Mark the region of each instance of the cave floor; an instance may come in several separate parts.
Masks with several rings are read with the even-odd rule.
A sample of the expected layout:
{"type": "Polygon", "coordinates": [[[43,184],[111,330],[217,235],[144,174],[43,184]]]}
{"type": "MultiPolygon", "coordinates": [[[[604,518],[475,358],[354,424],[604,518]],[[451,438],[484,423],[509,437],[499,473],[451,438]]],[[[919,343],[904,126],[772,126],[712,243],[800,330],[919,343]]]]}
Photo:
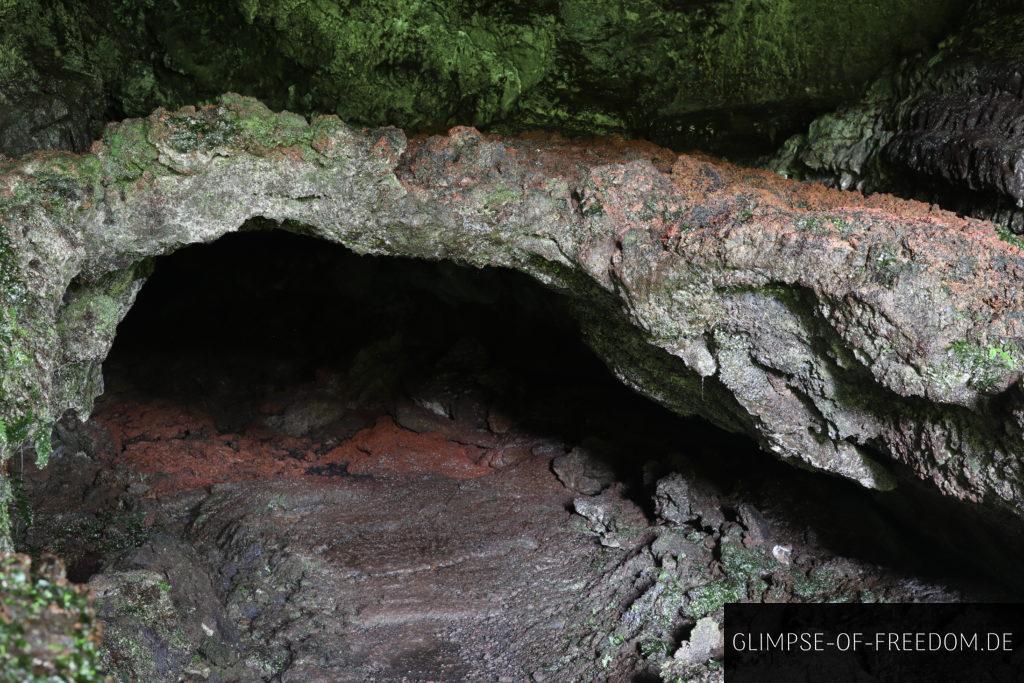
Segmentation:
{"type": "MultiPolygon", "coordinates": [[[[708,458],[708,446],[680,442],[676,424],[659,433],[657,414],[646,427],[593,385],[510,413],[480,389],[480,373],[436,372],[406,391],[376,393],[347,373],[317,372],[311,380],[256,394],[232,386],[154,395],[118,378],[114,379],[89,422],[64,421],[60,430],[60,448],[47,469],[24,465],[23,484],[32,519],[18,521],[21,546],[34,554],[55,553],[68,562],[71,579],[88,583],[95,593],[107,665],[118,680],[274,681],[417,680],[640,680],[659,674],[720,680],[719,648],[705,637],[700,650],[686,640],[699,622],[704,633],[719,633],[722,603],[729,600],[790,601],[841,599],[944,600],[960,596],[950,589],[866,562],[841,558],[807,522],[817,517],[798,507],[808,496],[782,481],[732,495],[668,454],[681,445],[708,458]],[[616,421],[633,425],[630,431],[590,437],[616,421]],[[579,427],[561,433],[542,417],[579,427]]],[[[203,377],[204,373],[182,373],[169,361],[155,363],[174,377],[203,377]]]]}
{"type": "Polygon", "coordinates": [[[970,538],[939,519],[922,535],[916,498],[871,493],[855,484],[786,466],[743,438],[676,415],[629,390],[591,353],[560,302],[512,274],[448,269],[433,264],[367,259],[291,237],[252,234],[175,254],[159,264],[119,331],[104,368],[104,391],[87,423],[67,414],[57,425],[49,467],[13,460],[17,499],[13,528],[19,551],[63,558],[70,579],[93,588],[105,670],[117,681],[560,681],[721,680],[723,605],[728,602],[919,601],[1001,597],[997,592],[967,593],[983,575],[956,560],[970,557],[970,538]]]}
{"type": "Polygon", "coordinates": [[[131,393],[105,395],[92,420],[64,437],[81,450],[59,453],[52,467],[26,472],[35,515],[26,544],[63,555],[75,580],[87,580],[96,593],[112,665],[134,679],[171,680],[182,672],[196,680],[540,680],[569,652],[609,631],[633,588],[598,585],[649,538],[645,514],[613,487],[621,521],[632,524],[626,548],[601,546],[585,519],[573,512],[573,494],[552,471],[551,458],[566,452],[566,443],[525,433],[499,414],[471,410],[457,419],[441,414],[440,401],[402,402],[389,411],[343,407],[314,384],[255,407],[228,401],[214,414],[173,399],[156,399],[131,393]]]}

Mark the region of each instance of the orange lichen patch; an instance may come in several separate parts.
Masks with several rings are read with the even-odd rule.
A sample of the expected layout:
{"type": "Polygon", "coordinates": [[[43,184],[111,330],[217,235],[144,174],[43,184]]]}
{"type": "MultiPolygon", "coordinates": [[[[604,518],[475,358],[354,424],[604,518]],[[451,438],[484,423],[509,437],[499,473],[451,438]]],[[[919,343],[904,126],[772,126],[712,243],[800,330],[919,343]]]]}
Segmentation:
{"type": "Polygon", "coordinates": [[[287,461],[288,453],[275,444],[250,440],[233,441],[228,435],[199,441],[186,441],[174,440],[132,445],[121,454],[121,459],[144,473],[162,475],[153,488],[155,494],[203,487],[222,482],[300,476],[304,470],[287,461]]]}
{"type": "Polygon", "coordinates": [[[443,435],[435,432],[418,433],[401,428],[388,415],[380,418],[371,426],[359,432],[350,440],[325,454],[324,461],[346,463],[351,474],[420,474],[433,473],[457,479],[473,478],[489,474],[493,470],[482,462],[486,450],[477,446],[464,444],[446,439],[443,435]]]}
{"type": "Polygon", "coordinates": [[[430,165],[432,177],[458,178],[456,167],[467,165],[467,159],[461,155],[445,153],[450,148],[462,148],[484,144],[500,147],[499,154],[528,172],[535,171],[535,177],[527,179],[529,185],[541,186],[549,179],[559,177],[573,179],[584,177],[592,167],[641,161],[648,162],[662,173],[669,173],[678,154],[647,141],[630,140],[617,136],[569,140],[555,133],[545,132],[533,132],[512,136],[489,134],[485,136],[474,128],[461,126],[452,129],[446,136],[413,135],[409,138],[404,155],[405,172],[414,172],[423,165],[430,165]],[[434,165],[443,158],[447,167],[447,175],[440,175],[434,165]]]}
{"type": "Polygon", "coordinates": [[[273,148],[268,152],[267,156],[272,159],[288,159],[293,161],[302,162],[305,158],[305,153],[302,147],[294,146],[288,146],[286,147],[279,147],[273,148]]]}
{"type": "Polygon", "coordinates": [[[114,439],[114,460],[152,477],[151,494],[157,495],[207,486],[222,482],[302,475],[307,467],[303,460],[310,446],[298,439],[281,435],[266,439],[251,436],[219,433],[210,417],[164,401],[143,402],[128,401],[105,405],[94,417],[114,439]]]}
{"type": "Polygon", "coordinates": [[[831,188],[819,183],[788,180],[768,170],[736,166],[725,161],[701,154],[682,154],[676,159],[671,172],[677,187],[691,203],[706,203],[709,195],[746,196],[767,202],[772,208],[820,212],[834,212],[850,214],[858,212],[882,213],[888,221],[925,221],[942,223],[944,227],[961,228],[972,222],[929,204],[885,194],[863,195],[859,193],[831,188]]]}
{"type": "Polygon", "coordinates": [[[344,475],[403,475],[434,474],[459,479],[483,476],[504,465],[502,452],[495,454],[479,446],[463,444],[436,432],[419,433],[403,429],[385,415],[340,444],[329,448],[317,440],[280,434],[256,422],[238,434],[219,432],[208,415],[165,401],[144,401],[125,400],[107,402],[95,415],[96,422],[104,427],[112,439],[114,461],[132,468],[147,476],[152,497],[228,482],[344,475]]]}

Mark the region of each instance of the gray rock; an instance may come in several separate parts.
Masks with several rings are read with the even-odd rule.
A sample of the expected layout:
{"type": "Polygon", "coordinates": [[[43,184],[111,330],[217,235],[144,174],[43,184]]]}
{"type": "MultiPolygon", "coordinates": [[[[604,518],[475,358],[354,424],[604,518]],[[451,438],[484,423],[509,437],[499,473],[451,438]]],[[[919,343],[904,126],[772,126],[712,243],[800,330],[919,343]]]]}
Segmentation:
{"type": "Polygon", "coordinates": [[[769,533],[769,526],[763,515],[752,505],[745,503],[738,507],[739,518],[744,528],[744,544],[748,547],[753,547],[761,545],[767,540],[769,533]]]}
{"type": "Polygon", "coordinates": [[[663,561],[667,558],[673,558],[676,562],[689,560],[699,557],[703,557],[709,554],[706,548],[697,545],[688,538],[688,534],[681,530],[670,528],[664,528],[652,544],[651,550],[655,557],[663,561]]]}
{"type": "Polygon", "coordinates": [[[625,513],[623,502],[618,496],[606,493],[599,496],[585,497],[578,497],[574,499],[573,506],[576,513],[586,519],[592,532],[596,534],[601,545],[611,548],[620,548],[629,541],[627,534],[629,526],[623,518],[625,513]]]}
{"type": "Polygon", "coordinates": [[[792,552],[792,545],[785,545],[777,544],[772,549],[772,555],[780,564],[787,565],[791,564],[792,552]]]}
{"type": "Polygon", "coordinates": [[[699,517],[691,508],[689,484],[681,474],[673,473],[657,481],[655,496],[655,506],[656,514],[663,519],[674,524],[683,525],[695,520],[699,517]]]}
{"type": "Polygon", "coordinates": [[[0,295],[5,325],[20,331],[8,342],[0,420],[26,426],[18,435],[42,446],[55,418],[70,410],[86,416],[102,387],[101,367],[119,323],[149,273],[150,257],[218,238],[258,216],[364,253],[450,260],[478,267],[506,267],[527,273],[563,295],[586,341],[624,383],[682,415],[701,415],[719,426],[754,436],[766,451],[800,466],[838,474],[873,488],[892,489],[896,482],[887,461],[949,495],[1019,515],[1024,508],[1024,400],[1017,388],[1024,369],[1024,259],[1017,248],[998,239],[993,226],[883,197],[867,198],[784,181],[768,173],[676,154],[646,144],[576,143],[534,137],[491,140],[466,127],[409,145],[399,130],[358,131],[329,116],[313,120],[272,113],[251,99],[228,95],[211,107],[165,112],[110,127],[91,155],[26,159],[5,167],[0,178],[0,295]]]}
{"type": "Polygon", "coordinates": [[[726,521],[721,506],[721,499],[709,485],[693,475],[674,472],[658,480],[655,489],[655,512],[660,518],[672,524],[683,525],[696,522],[704,527],[717,529],[726,521]]]}
{"type": "Polygon", "coordinates": [[[552,469],[561,482],[571,491],[585,495],[596,495],[616,480],[614,474],[607,464],[591,452],[581,447],[577,447],[565,455],[556,457],[552,462],[552,469]]]}
{"type": "Polygon", "coordinates": [[[589,522],[592,530],[599,534],[604,534],[616,527],[613,507],[610,501],[583,497],[579,497],[573,500],[574,510],[589,522]]]}
{"type": "Polygon", "coordinates": [[[395,419],[397,423],[406,429],[420,433],[430,431],[437,430],[450,421],[449,417],[430,410],[415,402],[408,400],[399,400],[395,407],[395,419]]]}
{"type": "Polygon", "coordinates": [[[342,418],[345,413],[345,406],[337,401],[323,398],[309,397],[290,404],[284,414],[267,417],[265,421],[269,427],[279,430],[291,436],[302,436],[310,433],[342,418]]]}
{"type": "Polygon", "coordinates": [[[698,620],[692,630],[689,639],[683,642],[674,655],[674,659],[685,665],[701,664],[712,658],[722,658],[724,646],[724,636],[718,623],[711,617],[705,617],[698,620]]]}
{"type": "Polygon", "coordinates": [[[1017,3],[979,3],[966,22],[932,54],[926,54],[892,68],[874,84],[860,102],[817,118],[805,133],[789,139],[769,165],[789,177],[814,178],[845,189],[892,192],[940,204],[948,209],[999,222],[1016,234],[1024,233],[1024,178],[1019,169],[1024,156],[1024,92],[1021,88],[1021,53],[1018,33],[1024,22],[1024,13],[1017,3]]]}
{"type": "Polygon", "coordinates": [[[79,73],[72,73],[39,64],[41,69],[50,69],[36,82],[27,82],[0,94],[0,154],[14,157],[38,150],[68,150],[78,152],[86,151],[95,137],[102,129],[102,117],[106,99],[99,81],[79,73]]]}

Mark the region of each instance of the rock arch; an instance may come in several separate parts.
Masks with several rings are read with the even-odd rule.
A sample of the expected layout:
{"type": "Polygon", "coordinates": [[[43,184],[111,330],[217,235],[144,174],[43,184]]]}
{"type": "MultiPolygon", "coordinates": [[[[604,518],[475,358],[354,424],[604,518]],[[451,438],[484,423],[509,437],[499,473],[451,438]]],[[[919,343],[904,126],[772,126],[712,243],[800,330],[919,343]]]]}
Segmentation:
{"type": "Polygon", "coordinates": [[[883,196],[870,198],[782,180],[763,172],[620,140],[572,141],[537,135],[493,139],[463,127],[444,136],[408,139],[399,129],[355,130],[333,116],[314,119],[270,111],[254,100],[227,94],[212,106],[165,112],[111,126],[89,154],[46,153],[4,163],[0,177],[0,224],[2,228],[4,380],[0,404],[6,454],[33,439],[43,453],[51,420],[70,408],[86,415],[99,391],[99,367],[147,272],[147,259],[191,243],[211,241],[256,217],[366,253],[450,260],[478,267],[500,266],[524,272],[568,296],[588,342],[623,381],[681,414],[700,414],[721,427],[750,434],[766,449],[793,463],[842,475],[874,488],[890,488],[910,471],[945,493],[1019,514],[1024,494],[1021,456],[1022,292],[1021,250],[999,239],[992,225],[883,196]]]}

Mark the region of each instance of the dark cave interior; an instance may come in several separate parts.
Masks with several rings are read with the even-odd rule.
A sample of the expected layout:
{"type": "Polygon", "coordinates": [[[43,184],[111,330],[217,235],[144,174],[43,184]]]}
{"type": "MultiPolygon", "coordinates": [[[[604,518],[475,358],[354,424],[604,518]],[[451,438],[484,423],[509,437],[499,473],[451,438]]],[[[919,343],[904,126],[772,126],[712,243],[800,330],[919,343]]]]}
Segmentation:
{"type": "MultiPolygon", "coordinates": [[[[728,519],[742,503],[753,503],[776,523],[828,551],[951,585],[972,585],[995,597],[1013,588],[999,584],[995,561],[1013,562],[1009,541],[957,504],[907,484],[898,494],[869,491],[845,480],[792,468],[765,454],[749,439],[724,432],[699,419],[682,419],[622,386],[583,343],[560,297],[520,274],[412,260],[358,256],[340,247],[257,223],[208,245],[193,245],[161,259],[120,329],[105,367],[106,391],[97,408],[100,416],[113,404],[158,399],[204,412],[218,433],[243,433],[261,420],[317,442],[305,456],[287,448],[303,474],[351,476],[352,462],[312,462],[385,415],[401,430],[446,432],[461,444],[508,421],[549,440],[548,458],[583,442],[613,469],[626,494],[652,517],[652,485],[658,474],[679,467],[706,482],[721,500],[728,519]],[[917,525],[920,514],[931,514],[942,524],[917,525]]],[[[72,576],[83,581],[103,566],[96,553],[77,549],[87,560],[71,561],[72,576]]],[[[170,489],[214,485],[235,475],[218,470],[184,478],[170,489]]],[[[486,438],[473,453],[458,452],[461,459],[487,458],[486,438]]],[[[163,451],[146,467],[176,469],[163,451]]],[[[274,477],[281,471],[256,467],[246,477],[274,477]]],[[[28,533],[28,548],[38,552],[41,535],[28,533]]]]}

